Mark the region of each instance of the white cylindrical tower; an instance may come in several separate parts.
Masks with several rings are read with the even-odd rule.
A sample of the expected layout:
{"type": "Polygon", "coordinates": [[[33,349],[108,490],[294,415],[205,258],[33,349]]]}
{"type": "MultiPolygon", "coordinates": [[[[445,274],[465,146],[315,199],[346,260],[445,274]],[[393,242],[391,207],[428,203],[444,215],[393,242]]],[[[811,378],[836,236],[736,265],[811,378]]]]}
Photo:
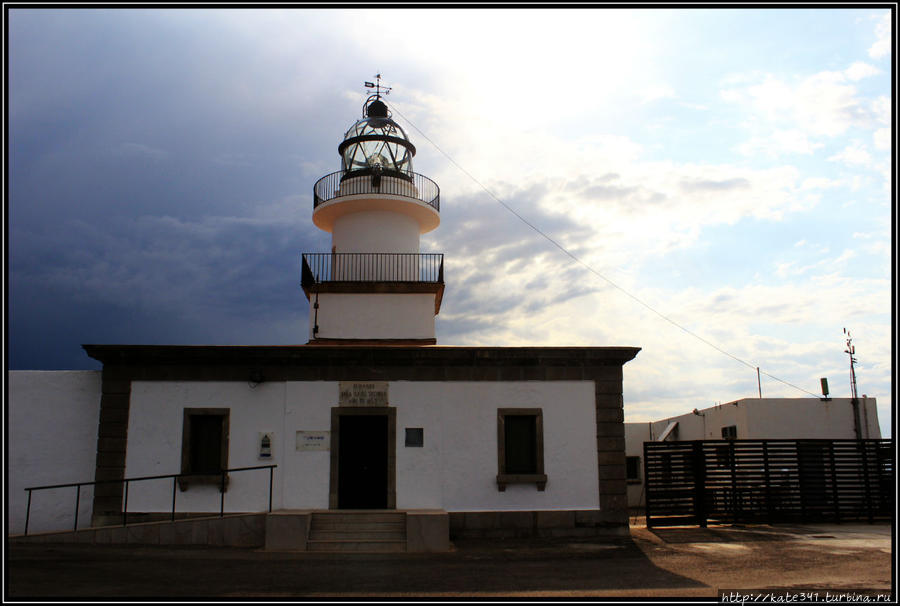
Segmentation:
{"type": "Polygon", "coordinates": [[[434,182],[412,170],[412,159],[417,152],[403,129],[392,119],[387,106],[382,100],[380,91],[366,100],[362,117],[347,130],[338,148],[341,159],[341,170],[321,178],[314,186],[313,222],[317,227],[332,234],[331,251],[326,253],[304,253],[302,286],[310,303],[310,343],[367,342],[434,344],[434,316],[438,313],[443,292],[443,255],[419,252],[419,236],[439,226],[439,188],[434,182]]]}

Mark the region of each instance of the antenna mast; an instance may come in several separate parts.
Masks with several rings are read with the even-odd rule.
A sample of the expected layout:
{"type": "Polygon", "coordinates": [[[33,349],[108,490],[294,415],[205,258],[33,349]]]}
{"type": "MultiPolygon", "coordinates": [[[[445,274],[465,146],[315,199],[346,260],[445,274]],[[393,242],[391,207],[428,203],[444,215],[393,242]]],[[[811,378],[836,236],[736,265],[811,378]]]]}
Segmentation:
{"type": "Polygon", "coordinates": [[[855,373],[855,364],[857,361],[855,357],[855,348],[852,344],[852,338],[850,332],[844,327],[844,333],[847,337],[846,342],[847,349],[844,350],[850,357],[851,385],[851,397],[855,399],[858,397],[857,392],[857,383],[855,373]]]}
{"type": "Polygon", "coordinates": [[[852,344],[852,338],[850,333],[845,327],[843,330],[847,338],[846,343],[847,349],[844,351],[850,356],[851,386],[851,403],[853,411],[855,436],[857,440],[861,439],[859,408],[859,403],[857,393],[857,385],[855,373],[855,365],[856,361],[855,354],[855,348],[852,344]]]}

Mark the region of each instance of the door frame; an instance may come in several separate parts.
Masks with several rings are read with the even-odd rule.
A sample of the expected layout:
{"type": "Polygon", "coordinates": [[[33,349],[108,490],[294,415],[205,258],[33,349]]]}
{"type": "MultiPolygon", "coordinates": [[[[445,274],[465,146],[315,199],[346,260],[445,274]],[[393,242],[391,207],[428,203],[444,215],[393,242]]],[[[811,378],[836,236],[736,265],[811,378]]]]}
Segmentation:
{"type": "Polygon", "coordinates": [[[339,499],[338,491],[340,467],[339,463],[340,445],[340,417],[345,416],[387,416],[387,439],[388,443],[387,464],[387,510],[396,509],[396,408],[383,406],[377,407],[332,407],[331,413],[330,475],[329,494],[329,509],[338,509],[339,499]]]}

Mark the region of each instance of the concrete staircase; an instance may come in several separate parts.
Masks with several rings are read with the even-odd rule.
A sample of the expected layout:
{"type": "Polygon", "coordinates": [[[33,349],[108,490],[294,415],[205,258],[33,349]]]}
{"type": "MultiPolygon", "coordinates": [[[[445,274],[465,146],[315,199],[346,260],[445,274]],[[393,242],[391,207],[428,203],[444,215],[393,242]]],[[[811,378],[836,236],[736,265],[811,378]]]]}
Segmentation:
{"type": "Polygon", "coordinates": [[[407,522],[405,513],[393,511],[356,511],[352,512],[342,511],[315,512],[311,515],[307,551],[326,552],[405,552],[407,548],[407,522]]]}

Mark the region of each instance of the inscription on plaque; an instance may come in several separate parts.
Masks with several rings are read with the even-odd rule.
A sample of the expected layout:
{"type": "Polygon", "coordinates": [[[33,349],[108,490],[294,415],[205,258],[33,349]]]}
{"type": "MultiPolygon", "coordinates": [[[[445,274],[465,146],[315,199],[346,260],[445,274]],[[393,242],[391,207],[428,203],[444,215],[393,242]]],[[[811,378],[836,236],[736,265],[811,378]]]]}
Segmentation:
{"type": "Polygon", "coordinates": [[[328,451],[330,448],[330,431],[296,431],[296,451],[328,451]]]}
{"type": "Polygon", "coordinates": [[[357,382],[341,381],[339,387],[339,406],[366,407],[388,406],[388,382],[357,382]]]}

